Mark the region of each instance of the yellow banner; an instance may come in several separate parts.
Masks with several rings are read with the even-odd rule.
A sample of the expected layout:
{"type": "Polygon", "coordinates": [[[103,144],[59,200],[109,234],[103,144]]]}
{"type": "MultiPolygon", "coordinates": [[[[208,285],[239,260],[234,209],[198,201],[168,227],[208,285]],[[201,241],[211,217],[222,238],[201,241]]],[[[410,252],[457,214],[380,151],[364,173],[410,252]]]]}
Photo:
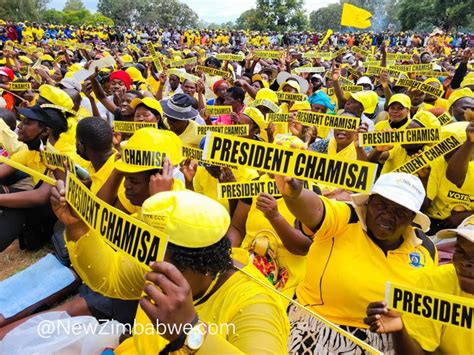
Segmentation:
{"type": "Polygon", "coordinates": [[[150,169],[161,169],[163,165],[164,160],[166,156],[171,156],[168,152],[153,150],[144,150],[132,149],[124,147],[122,150],[122,154],[121,158],[126,164],[139,167],[146,167],[150,169]]]}
{"type": "Polygon", "coordinates": [[[261,193],[267,193],[273,196],[282,196],[277,187],[275,180],[261,181],[255,181],[241,182],[219,183],[218,186],[218,199],[232,199],[251,198],[257,196],[261,193]]]}
{"type": "MultiPolygon", "coordinates": [[[[344,85],[349,86],[355,85],[354,82],[342,76],[340,76],[338,80],[340,84],[344,85]]],[[[332,81],[332,76],[330,71],[327,71],[325,75],[325,77],[331,79],[332,81]]]]}
{"type": "Polygon", "coordinates": [[[320,58],[326,60],[327,58],[327,60],[331,59],[332,55],[332,53],[328,52],[320,52],[311,51],[303,53],[303,58],[307,59],[320,58]]]}
{"type": "Polygon", "coordinates": [[[196,65],[196,71],[201,71],[208,74],[212,76],[220,76],[224,78],[228,78],[232,75],[231,74],[229,71],[221,70],[217,69],[198,65],[197,67],[196,65]]]}
{"type": "Polygon", "coordinates": [[[389,69],[394,69],[406,72],[428,71],[432,71],[434,67],[434,66],[433,62],[428,64],[420,64],[400,65],[389,65],[389,69]]]}
{"type": "Polygon", "coordinates": [[[411,60],[412,58],[412,54],[408,54],[394,53],[387,53],[387,59],[400,60],[411,60]]]}
{"type": "Polygon", "coordinates": [[[227,61],[243,61],[245,58],[246,57],[242,54],[235,54],[221,53],[217,53],[215,57],[220,60],[227,61]]]}
{"type": "Polygon", "coordinates": [[[279,59],[281,58],[284,52],[283,51],[279,51],[261,50],[254,50],[253,52],[254,56],[260,58],[279,59]]]}
{"type": "Polygon", "coordinates": [[[168,71],[168,75],[174,75],[182,79],[192,81],[190,82],[196,83],[200,78],[196,76],[192,75],[180,70],[176,69],[171,69],[169,70],[168,71]]]}
{"type": "Polygon", "coordinates": [[[472,299],[417,288],[404,286],[397,283],[387,282],[386,295],[386,301],[389,308],[399,311],[403,313],[407,313],[438,323],[448,326],[459,327],[468,330],[472,330],[473,317],[474,311],[474,303],[472,299]]]}
{"type": "Polygon", "coordinates": [[[232,106],[219,106],[209,105],[211,106],[206,106],[205,109],[206,114],[210,115],[211,116],[217,116],[221,115],[230,114],[232,111],[232,106]]]}
{"type": "Polygon", "coordinates": [[[441,125],[443,126],[451,122],[452,121],[452,117],[448,113],[444,113],[437,117],[441,125]]]}
{"type": "Polygon", "coordinates": [[[151,58],[155,68],[156,72],[161,72],[163,69],[162,65],[158,57],[158,56],[155,55],[151,58]]]}
{"type": "Polygon", "coordinates": [[[269,113],[267,116],[268,121],[274,123],[287,123],[290,115],[287,113],[269,113]]]}
{"type": "Polygon", "coordinates": [[[22,164],[0,155],[0,163],[4,163],[15,169],[19,170],[27,174],[36,179],[41,180],[53,186],[55,186],[57,181],[53,178],[44,174],[40,173],[35,170],[28,167],[22,164]]]}
{"type": "Polygon", "coordinates": [[[329,127],[338,129],[356,131],[359,126],[360,122],[360,118],[349,116],[345,116],[333,115],[322,113],[306,111],[298,111],[295,121],[307,126],[329,127]]]}
{"type": "Polygon", "coordinates": [[[202,154],[203,154],[203,150],[198,148],[187,146],[183,146],[183,157],[188,158],[199,161],[200,162],[214,165],[218,166],[227,167],[231,169],[237,169],[235,168],[237,167],[226,164],[218,163],[215,162],[211,163],[203,159],[202,154]]]}
{"type": "Polygon", "coordinates": [[[209,132],[215,132],[230,135],[245,136],[249,134],[249,124],[239,124],[237,125],[201,125],[197,126],[197,135],[205,135],[209,132]]]}
{"type": "Polygon", "coordinates": [[[399,70],[386,68],[382,67],[374,66],[368,66],[366,69],[366,74],[369,75],[379,75],[382,70],[386,70],[389,74],[389,75],[393,77],[397,77],[402,74],[406,74],[405,73],[399,70]]]}
{"type": "Polygon", "coordinates": [[[197,63],[197,59],[196,57],[192,57],[192,58],[183,59],[179,60],[174,60],[172,62],[171,60],[169,64],[171,68],[176,67],[180,67],[184,66],[188,64],[193,64],[197,63]]]}
{"type": "Polygon", "coordinates": [[[14,82],[9,82],[9,90],[12,91],[22,91],[31,90],[32,86],[33,85],[29,82],[20,82],[12,81],[14,82]]]}
{"type": "Polygon", "coordinates": [[[363,147],[370,146],[399,145],[402,144],[409,144],[432,143],[439,142],[440,138],[440,128],[415,128],[417,129],[412,129],[388,131],[382,131],[359,133],[359,146],[363,147]]]}
{"type": "Polygon", "coordinates": [[[416,74],[417,76],[434,77],[447,77],[451,74],[448,72],[429,71],[417,71],[416,74]]]}
{"type": "Polygon", "coordinates": [[[356,46],[352,46],[354,47],[351,47],[351,51],[354,53],[364,55],[362,56],[367,56],[371,53],[370,52],[362,49],[356,46]]]}
{"type": "Polygon", "coordinates": [[[138,47],[133,44],[131,44],[127,46],[127,48],[136,53],[139,54],[140,51],[138,47]]]}
{"type": "Polygon", "coordinates": [[[377,165],[372,163],[346,159],[313,152],[287,148],[277,145],[233,136],[229,136],[213,132],[207,134],[203,155],[204,159],[213,162],[225,163],[236,166],[243,166],[255,169],[260,171],[273,173],[305,180],[313,181],[358,192],[369,192],[374,181],[377,165]]]}
{"type": "Polygon", "coordinates": [[[168,237],[161,231],[107,204],[98,198],[73,175],[68,173],[66,183],[66,200],[73,209],[88,226],[90,228],[100,234],[111,247],[119,250],[136,262],[137,262],[149,268],[149,263],[155,261],[162,261],[164,258],[168,237]]]}
{"type": "Polygon", "coordinates": [[[412,89],[418,90],[430,95],[434,96],[439,97],[443,94],[443,90],[441,88],[437,88],[433,86],[419,81],[406,78],[399,78],[396,83],[395,85],[397,86],[408,87],[412,89]]]}
{"type": "Polygon", "coordinates": [[[275,113],[276,113],[280,110],[279,106],[275,104],[271,101],[266,99],[258,99],[260,100],[255,100],[249,103],[248,106],[250,107],[254,107],[258,108],[258,106],[264,106],[268,108],[275,113]]]}
{"type": "MultiPolygon", "coordinates": [[[[342,85],[341,88],[344,92],[356,92],[363,91],[363,87],[359,85],[342,85]]],[[[334,95],[335,93],[335,92],[334,88],[328,88],[327,91],[327,95],[330,96],[334,95]]]]}
{"type": "MultiPolygon", "coordinates": [[[[373,60],[369,61],[366,61],[362,63],[362,67],[374,66],[378,67],[381,66],[381,60],[373,60]]],[[[395,64],[395,61],[390,60],[387,60],[386,64],[388,65],[395,64]]]]}
{"type": "Polygon", "coordinates": [[[64,165],[66,165],[69,171],[75,173],[75,168],[74,163],[71,157],[65,154],[57,152],[44,151],[40,151],[41,159],[43,163],[47,166],[52,166],[60,169],[64,171],[64,165]]]}
{"type": "Polygon", "coordinates": [[[436,159],[443,156],[448,153],[462,145],[463,142],[459,140],[453,135],[449,136],[442,141],[425,151],[420,155],[410,160],[394,170],[396,172],[403,172],[413,174],[417,172],[427,165],[432,162],[436,159]]]}
{"type": "Polygon", "coordinates": [[[157,56],[157,53],[152,42],[148,41],[146,44],[148,51],[152,57],[155,56],[157,56]]]}
{"type": "Polygon", "coordinates": [[[114,121],[113,124],[113,129],[115,132],[128,133],[133,133],[137,130],[148,127],[157,128],[157,123],[155,122],[142,122],[122,121],[114,121]]]}
{"type": "Polygon", "coordinates": [[[302,94],[296,93],[291,93],[279,91],[275,93],[277,94],[277,96],[280,101],[303,101],[307,99],[307,96],[302,94]]]}
{"type": "Polygon", "coordinates": [[[327,70],[323,67],[299,67],[292,70],[292,73],[298,74],[303,73],[322,73],[326,71],[327,70]]]}

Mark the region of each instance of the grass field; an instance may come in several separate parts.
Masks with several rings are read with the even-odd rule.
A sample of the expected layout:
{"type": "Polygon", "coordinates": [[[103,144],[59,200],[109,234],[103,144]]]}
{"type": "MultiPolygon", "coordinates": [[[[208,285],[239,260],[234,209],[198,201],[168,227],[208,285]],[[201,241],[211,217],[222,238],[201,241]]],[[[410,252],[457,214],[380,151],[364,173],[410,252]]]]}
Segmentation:
{"type": "Polygon", "coordinates": [[[0,253],[0,281],[5,279],[14,274],[22,270],[31,265],[52,251],[52,248],[48,245],[37,251],[26,251],[20,249],[18,241],[14,241],[7,249],[0,253]]]}

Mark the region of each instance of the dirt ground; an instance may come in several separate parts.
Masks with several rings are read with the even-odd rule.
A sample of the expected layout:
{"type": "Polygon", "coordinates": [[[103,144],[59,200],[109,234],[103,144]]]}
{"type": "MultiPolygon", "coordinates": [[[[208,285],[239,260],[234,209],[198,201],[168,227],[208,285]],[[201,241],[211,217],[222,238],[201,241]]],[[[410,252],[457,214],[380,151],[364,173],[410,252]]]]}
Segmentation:
{"type": "Polygon", "coordinates": [[[0,281],[5,279],[14,274],[22,270],[31,265],[52,251],[52,249],[50,246],[46,246],[39,250],[34,252],[22,250],[19,247],[18,241],[14,241],[7,249],[0,253],[0,281]]]}

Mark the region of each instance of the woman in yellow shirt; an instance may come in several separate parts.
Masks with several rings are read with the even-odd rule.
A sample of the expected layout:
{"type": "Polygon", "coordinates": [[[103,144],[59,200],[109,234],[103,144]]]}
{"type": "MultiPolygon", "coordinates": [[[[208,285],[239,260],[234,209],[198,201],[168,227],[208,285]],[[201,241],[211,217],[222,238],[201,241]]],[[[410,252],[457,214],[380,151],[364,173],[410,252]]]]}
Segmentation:
{"type": "Polygon", "coordinates": [[[411,101],[409,96],[405,94],[396,94],[391,96],[388,105],[388,112],[389,116],[388,120],[384,120],[379,122],[375,125],[375,130],[378,131],[386,129],[405,129],[408,125],[410,121],[410,117],[411,101]]]}

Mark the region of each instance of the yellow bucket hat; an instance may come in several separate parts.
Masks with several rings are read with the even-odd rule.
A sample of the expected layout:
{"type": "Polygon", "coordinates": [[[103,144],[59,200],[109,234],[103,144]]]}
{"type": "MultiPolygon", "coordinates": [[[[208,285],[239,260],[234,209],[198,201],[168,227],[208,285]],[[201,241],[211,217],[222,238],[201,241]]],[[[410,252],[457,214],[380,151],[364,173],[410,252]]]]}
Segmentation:
{"type": "Polygon", "coordinates": [[[432,128],[441,127],[441,124],[437,117],[432,113],[428,111],[419,111],[413,116],[412,121],[426,128],[432,128]]]}
{"type": "Polygon", "coordinates": [[[157,193],[144,201],[140,218],[147,224],[160,230],[169,236],[169,242],[175,245],[188,248],[203,248],[208,247],[218,242],[225,236],[230,224],[230,216],[226,209],[219,203],[204,195],[187,190],[182,191],[169,191],[157,193]]]}
{"type": "Polygon", "coordinates": [[[182,160],[182,143],[180,139],[174,132],[162,130],[150,127],[146,127],[136,131],[129,140],[121,143],[122,149],[122,157],[115,162],[115,168],[121,172],[130,173],[135,173],[162,168],[163,160],[159,154],[161,153],[168,157],[173,165],[179,164],[182,160]]]}
{"type": "Polygon", "coordinates": [[[53,104],[64,108],[68,110],[73,110],[74,104],[70,96],[60,88],[45,84],[39,87],[39,95],[53,104]]]}
{"type": "Polygon", "coordinates": [[[411,108],[411,101],[408,95],[399,93],[401,94],[395,94],[391,96],[388,106],[389,106],[393,103],[397,102],[399,103],[406,108],[409,109],[411,108]]]}
{"type": "Polygon", "coordinates": [[[256,95],[255,100],[266,100],[264,99],[271,101],[271,102],[276,104],[278,102],[278,98],[276,93],[272,90],[268,88],[263,88],[258,91],[256,95]]]}
{"type": "Polygon", "coordinates": [[[350,93],[350,96],[355,100],[359,102],[363,105],[364,110],[363,112],[368,114],[372,114],[374,113],[378,103],[378,95],[373,91],[359,91],[361,92],[350,93]]]}
{"type": "Polygon", "coordinates": [[[290,112],[304,110],[311,110],[311,104],[308,102],[310,101],[297,101],[296,100],[289,110],[290,112]]]}
{"type": "Polygon", "coordinates": [[[54,62],[54,58],[50,55],[48,54],[46,54],[40,57],[41,62],[43,61],[47,61],[54,62]]]}
{"type": "Polygon", "coordinates": [[[125,70],[130,76],[133,82],[143,82],[145,81],[143,77],[141,72],[136,68],[132,66],[133,67],[130,67],[125,70]]]}
{"type": "Polygon", "coordinates": [[[151,109],[155,110],[159,112],[161,117],[163,117],[163,110],[161,105],[159,101],[155,99],[148,97],[144,97],[143,99],[137,98],[133,99],[130,104],[130,106],[134,111],[138,105],[142,104],[151,109]]]}
{"type": "Polygon", "coordinates": [[[474,97],[474,95],[470,88],[463,88],[462,89],[458,89],[453,91],[450,95],[448,99],[448,110],[450,110],[452,105],[458,100],[464,97],[474,97]]]}
{"type": "Polygon", "coordinates": [[[261,130],[265,130],[267,126],[264,116],[261,111],[254,107],[246,107],[243,112],[243,114],[247,116],[253,120],[258,126],[261,130]]]}

